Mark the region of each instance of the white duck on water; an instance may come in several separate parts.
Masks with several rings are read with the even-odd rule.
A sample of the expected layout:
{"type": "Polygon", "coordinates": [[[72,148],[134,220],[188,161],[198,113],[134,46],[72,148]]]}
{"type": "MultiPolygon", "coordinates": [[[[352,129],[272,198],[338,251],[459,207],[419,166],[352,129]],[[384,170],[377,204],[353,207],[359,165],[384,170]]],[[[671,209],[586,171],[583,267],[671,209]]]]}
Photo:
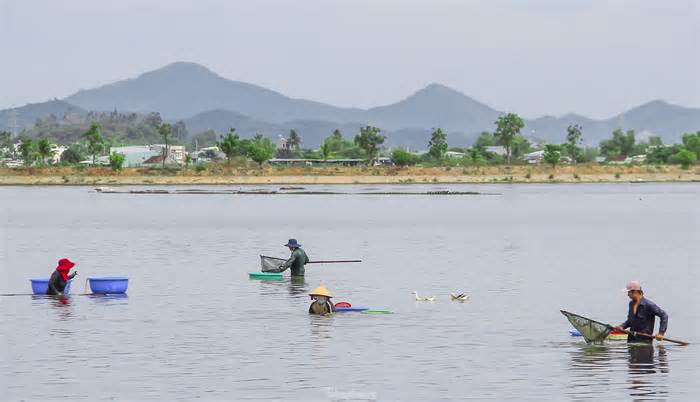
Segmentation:
{"type": "Polygon", "coordinates": [[[464,293],[463,293],[456,295],[451,293],[450,296],[451,300],[454,301],[464,302],[469,300],[470,296],[469,296],[464,293]]]}
{"type": "Polygon", "coordinates": [[[435,296],[427,297],[420,297],[417,292],[418,291],[413,291],[413,293],[415,296],[416,301],[428,302],[432,302],[436,300],[435,296]]]}

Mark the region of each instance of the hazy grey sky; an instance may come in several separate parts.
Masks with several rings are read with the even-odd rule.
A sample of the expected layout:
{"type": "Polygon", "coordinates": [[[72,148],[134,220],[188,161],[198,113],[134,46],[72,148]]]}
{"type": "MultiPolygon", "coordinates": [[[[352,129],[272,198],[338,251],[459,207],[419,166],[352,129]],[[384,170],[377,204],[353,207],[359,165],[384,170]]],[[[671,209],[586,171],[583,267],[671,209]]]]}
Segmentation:
{"type": "Polygon", "coordinates": [[[529,117],[574,112],[603,118],[656,98],[688,106],[700,106],[700,0],[338,0],[191,0],[113,0],[0,0],[0,108],[66,96],[76,91],[135,76],[174,61],[190,61],[203,64],[224,77],[258,84],[288,95],[340,105],[367,107],[395,102],[431,82],[440,82],[501,110],[515,111],[529,117]]]}

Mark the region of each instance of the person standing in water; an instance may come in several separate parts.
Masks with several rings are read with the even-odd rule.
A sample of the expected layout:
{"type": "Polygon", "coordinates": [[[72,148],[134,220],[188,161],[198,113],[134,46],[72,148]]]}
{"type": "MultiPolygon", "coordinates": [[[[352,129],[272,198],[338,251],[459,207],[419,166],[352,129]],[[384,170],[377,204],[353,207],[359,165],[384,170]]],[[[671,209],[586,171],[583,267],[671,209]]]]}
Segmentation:
{"type": "Polygon", "coordinates": [[[620,329],[629,329],[633,333],[628,335],[628,343],[632,342],[637,343],[641,342],[648,343],[652,343],[654,338],[660,341],[664,341],[664,335],[667,330],[668,322],[668,315],[652,301],[644,297],[643,291],[639,281],[630,281],[624,290],[630,299],[627,320],[616,327],[620,329]],[[655,320],[656,315],[660,318],[659,332],[656,336],[650,337],[634,334],[641,333],[650,335],[654,334],[655,320]]]}
{"type": "Polygon", "coordinates": [[[288,269],[286,268],[291,268],[291,276],[304,276],[305,272],[304,266],[309,262],[309,259],[305,252],[301,247],[301,246],[296,239],[289,239],[287,243],[284,246],[288,247],[291,253],[290,258],[283,264],[281,266],[282,271],[288,269]]]}
{"type": "Polygon", "coordinates": [[[77,274],[77,270],[69,275],[70,270],[76,265],[67,258],[63,258],[58,261],[58,265],[50,278],[48,284],[47,295],[57,295],[61,296],[64,294],[65,288],[69,280],[74,278],[77,274]]]}
{"type": "Polygon", "coordinates": [[[309,314],[320,315],[326,315],[335,312],[335,308],[333,303],[331,301],[332,296],[330,292],[324,286],[320,286],[315,289],[309,294],[313,301],[309,307],[309,314]]]}

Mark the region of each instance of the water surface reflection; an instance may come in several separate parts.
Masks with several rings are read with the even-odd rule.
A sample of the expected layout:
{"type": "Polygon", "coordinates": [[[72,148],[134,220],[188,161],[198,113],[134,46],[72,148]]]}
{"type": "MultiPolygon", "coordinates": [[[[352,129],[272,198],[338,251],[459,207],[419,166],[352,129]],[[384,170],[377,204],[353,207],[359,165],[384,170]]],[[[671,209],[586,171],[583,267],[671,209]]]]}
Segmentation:
{"type": "Polygon", "coordinates": [[[619,386],[616,382],[625,377],[617,375],[626,370],[626,386],[629,392],[629,397],[636,398],[666,399],[669,395],[665,379],[669,372],[669,366],[666,348],[662,345],[627,344],[623,342],[599,345],[580,344],[572,347],[570,353],[570,362],[569,366],[573,373],[570,394],[575,398],[599,396],[611,388],[619,386]]]}

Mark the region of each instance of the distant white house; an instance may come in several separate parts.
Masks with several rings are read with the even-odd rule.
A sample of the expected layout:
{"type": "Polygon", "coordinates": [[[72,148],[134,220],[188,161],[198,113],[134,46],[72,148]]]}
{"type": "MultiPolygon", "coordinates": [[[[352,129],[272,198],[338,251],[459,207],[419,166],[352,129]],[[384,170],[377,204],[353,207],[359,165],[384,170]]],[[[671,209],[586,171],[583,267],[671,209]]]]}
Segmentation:
{"type": "Polygon", "coordinates": [[[136,167],[143,166],[144,162],[155,156],[161,155],[161,151],[152,149],[147,145],[142,146],[135,146],[113,147],[110,148],[110,154],[117,153],[123,154],[125,158],[124,160],[123,167],[136,167]]]}
{"type": "Polygon", "coordinates": [[[466,155],[462,152],[448,151],[445,154],[445,156],[449,158],[453,158],[457,159],[462,158],[466,155]]]}
{"type": "MultiPolygon", "coordinates": [[[[367,159],[352,158],[340,159],[330,159],[326,160],[310,158],[274,158],[267,161],[272,165],[297,166],[301,165],[310,166],[357,166],[367,164],[367,159]]],[[[373,166],[393,166],[393,161],[388,157],[379,157],[373,162],[373,166]]]]}
{"type": "Polygon", "coordinates": [[[628,157],[626,160],[626,162],[631,163],[642,163],[646,162],[647,156],[646,154],[640,154],[642,155],[637,155],[628,157]]]}
{"type": "MultiPolygon", "coordinates": [[[[181,145],[168,145],[168,149],[169,157],[178,163],[185,163],[185,158],[187,154],[185,146],[181,145]]],[[[157,151],[161,154],[163,153],[163,149],[165,148],[165,144],[154,144],[149,146],[151,149],[157,151]]]]}
{"type": "Polygon", "coordinates": [[[485,151],[491,153],[502,156],[506,156],[506,151],[505,147],[501,146],[487,146],[486,148],[485,146],[485,151]]]}
{"type": "Polygon", "coordinates": [[[208,162],[214,159],[223,159],[227,156],[223,153],[218,146],[213,146],[211,147],[205,147],[191,153],[190,154],[193,162],[197,163],[204,162],[208,162]]]}
{"type": "MultiPolygon", "coordinates": [[[[136,167],[146,165],[148,160],[152,165],[154,157],[162,156],[166,144],[154,144],[150,145],[143,145],[115,147],[110,147],[110,154],[115,153],[119,153],[125,155],[124,167],[136,167]]],[[[168,145],[169,154],[166,163],[173,163],[180,164],[184,163],[187,154],[185,146],[179,145],[168,145]]]]}
{"type": "Polygon", "coordinates": [[[0,161],[0,165],[10,168],[15,168],[22,167],[24,164],[22,160],[4,159],[0,161]]]}
{"type": "Polygon", "coordinates": [[[51,162],[52,164],[56,164],[60,163],[62,155],[68,149],[65,146],[52,144],[51,148],[52,154],[52,158],[51,162]]]}
{"type": "MultiPolygon", "coordinates": [[[[100,165],[105,166],[110,164],[109,156],[98,156],[95,161],[95,165],[100,165]]],[[[93,159],[86,159],[88,160],[80,161],[79,164],[87,166],[89,166],[93,165],[92,160],[93,159]]]]}
{"type": "Polygon", "coordinates": [[[289,148],[288,145],[288,140],[281,135],[278,135],[278,139],[276,141],[276,149],[279,150],[285,150],[289,148]]]}
{"type": "Polygon", "coordinates": [[[526,162],[530,164],[536,164],[541,163],[544,158],[544,150],[540,150],[523,155],[522,159],[526,162]]]}

